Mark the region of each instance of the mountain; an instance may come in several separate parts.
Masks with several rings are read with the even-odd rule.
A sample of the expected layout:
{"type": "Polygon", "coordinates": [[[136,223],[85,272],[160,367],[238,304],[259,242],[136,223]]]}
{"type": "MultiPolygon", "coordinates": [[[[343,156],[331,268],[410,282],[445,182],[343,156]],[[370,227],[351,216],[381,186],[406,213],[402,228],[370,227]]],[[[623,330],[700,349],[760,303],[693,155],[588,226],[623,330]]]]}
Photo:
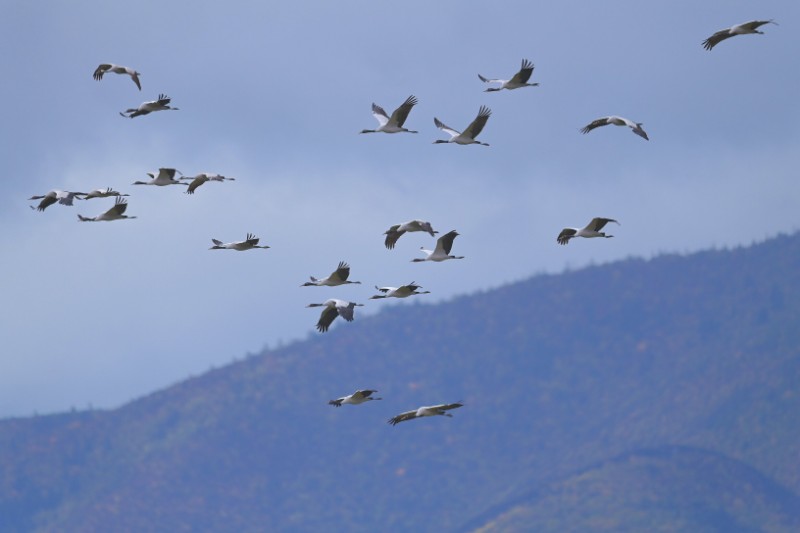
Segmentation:
{"type": "Polygon", "coordinates": [[[491,519],[475,531],[549,531],[572,532],[597,531],[620,532],[669,531],[747,533],[762,531],[800,531],[800,497],[743,463],[706,450],[675,446],[630,452],[593,466],[549,485],[535,490],[501,512],[490,513],[491,519]]]}
{"type": "Polygon", "coordinates": [[[116,409],[0,421],[0,516],[3,531],[471,531],[475,530],[536,531],[621,531],[649,523],[647,530],[731,531],[798,531],[800,484],[800,235],[792,235],[737,249],[629,260],[556,275],[546,275],[434,305],[388,305],[377,315],[333,326],[330,332],[217,369],[116,409]],[[462,400],[466,404],[449,418],[434,417],[387,425],[387,418],[418,406],[462,400]],[[326,402],[360,388],[377,388],[384,400],[333,409],[326,402]]]}

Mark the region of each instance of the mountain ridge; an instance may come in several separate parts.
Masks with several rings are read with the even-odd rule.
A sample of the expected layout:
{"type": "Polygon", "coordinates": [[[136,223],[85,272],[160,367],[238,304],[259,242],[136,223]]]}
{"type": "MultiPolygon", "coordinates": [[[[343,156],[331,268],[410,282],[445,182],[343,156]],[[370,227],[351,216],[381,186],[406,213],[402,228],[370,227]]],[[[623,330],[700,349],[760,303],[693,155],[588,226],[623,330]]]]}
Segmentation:
{"type": "MultiPolygon", "coordinates": [[[[594,475],[601,483],[618,482],[611,476],[596,475],[601,470],[634,470],[638,478],[635,492],[614,491],[614,501],[603,501],[604,505],[623,505],[632,509],[651,496],[647,491],[658,492],[662,485],[670,486],[666,479],[684,476],[690,481],[681,490],[667,496],[681,500],[673,512],[682,522],[680,529],[690,531],[721,531],[732,532],[759,531],[765,516],[779,517],[777,527],[781,530],[791,531],[800,528],[800,496],[745,463],[711,450],[687,446],[667,446],[658,448],[632,450],[588,466],[561,479],[536,488],[510,501],[501,509],[492,509],[483,517],[477,517],[458,531],[478,532],[534,529],[552,531],[582,531],[586,530],[627,531],[659,530],[651,523],[642,523],[640,515],[630,509],[620,514],[623,518],[594,529],[585,522],[576,524],[575,516],[581,513],[579,506],[563,497],[581,483],[587,483],[594,475]],[[732,492],[734,496],[727,494],[725,499],[740,500],[733,505],[721,506],[707,495],[713,492],[732,492]],[[725,485],[721,484],[718,476],[708,474],[708,470],[719,470],[725,473],[725,485]],[[709,481],[721,486],[709,491],[709,481]],[[777,508],[771,513],[763,508],[770,505],[777,508]],[[572,517],[566,521],[560,515],[568,514],[572,517]]],[[[587,491],[577,501],[603,498],[602,491],[587,491]]]]}
{"type": "Polygon", "coordinates": [[[492,509],[501,509],[521,490],[567,478],[580,469],[633,450],[679,445],[706,449],[745,463],[794,493],[800,492],[795,443],[800,441],[800,399],[795,392],[800,369],[800,235],[778,237],[750,247],[609,263],[557,275],[549,274],[436,304],[388,306],[375,316],[358,317],[355,323],[227,365],[112,410],[0,421],[0,512],[17,531],[264,530],[313,531],[327,528],[398,531],[459,528],[492,509]],[[417,406],[463,400],[466,404],[452,417],[414,420],[390,427],[387,418],[417,406]],[[379,390],[384,401],[332,409],[326,401],[365,386],[379,390]]]}

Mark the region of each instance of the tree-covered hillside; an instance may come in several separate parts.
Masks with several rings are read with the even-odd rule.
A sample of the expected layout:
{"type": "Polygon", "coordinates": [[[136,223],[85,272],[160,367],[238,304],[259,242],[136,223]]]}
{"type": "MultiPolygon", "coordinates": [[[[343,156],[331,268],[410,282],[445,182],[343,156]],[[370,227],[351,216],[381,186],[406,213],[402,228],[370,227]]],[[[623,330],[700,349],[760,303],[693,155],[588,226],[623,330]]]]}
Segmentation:
{"type": "Polygon", "coordinates": [[[709,532],[748,533],[759,531],[800,531],[800,497],[745,464],[706,450],[675,446],[633,451],[592,466],[549,485],[535,489],[504,508],[487,513],[487,522],[473,530],[477,533],[507,531],[525,531],[575,533],[594,531],[622,533],[683,531],[697,533],[709,532]]]}
{"type": "MultiPolygon", "coordinates": [[[[522,530],[533,521],[509,522],[507,513],[516,508],[535,513],[557,504],[581,510],[578,531],[605,531],[637,512],[637,520],[665,530],[687,518],[687,505],[719,510],[723,517],[740,517],[734,509],[754,478],[761,524],[744,523],[748,531],[791,531],[800,513],[781,503],[800,495],[800,236],[794,234],[740,249],[625,261],[557,275],[542,276],[440,304],[388,305],[376,316],[335,324],[329,332],[204,374],[111,411],[0,421],[0,512],[4,531],[415,531],[470,530],[497,523],[507,530],[522,530]],[[613,461],[649,449],[693,449],[689,455],[720,458],[712,467],[696,470],[690,460],[646,457],[636,468],[613,461]],[[388,425],[387,418],[419,406],[462,400],[453,418],[435,417],[388,425]],[[384,400],[334,409],[327,401],[362,388],[378,389],[384,400]],[[678,497],[688,484],[712,487],[734,482],[734,490],[718,494],[703,490],[703,499],[693,502],[678,497]],[[648,505],[629,502],[640,484],[648,485],[648,505]],[[681,475],[663,475],[676,468],[681,475]]],[[[551,531],[569,531],[569,520],[551,531]]]]}

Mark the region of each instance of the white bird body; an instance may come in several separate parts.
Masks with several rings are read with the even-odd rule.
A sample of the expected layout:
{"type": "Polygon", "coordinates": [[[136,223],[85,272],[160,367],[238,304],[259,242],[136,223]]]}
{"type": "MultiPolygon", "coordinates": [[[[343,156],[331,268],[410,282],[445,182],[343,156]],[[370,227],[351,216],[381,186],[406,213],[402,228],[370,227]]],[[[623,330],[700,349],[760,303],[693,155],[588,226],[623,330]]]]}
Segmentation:
{"type": "Polygon", "coordinates": [[[183,177],[179,180],[191,180],[186,191],[187,194],[194,194],[194,191],[200,186],[209,181],[214,181],[223,182],[227,180],[232,181],[236,179],[231,177],[226,177],[220,174],[200,173],[193,177],[183,177]]]}
{"type": "Polygon", "coordinates": [[[358,390],[350,395],[329,401],[328,404],[336,407],[340,407],[345,404],[356,405],[365,403],[369,401],[382,400],[381,398],[372,397],[372,394],[378,392],[377,390],[358,390]]]}
{"type": "Polygon", "coordinates": [[[562,230],[557,238],[557,242],[562,245],[566,245],[569,241],[571,239],[575,237],[594,238],[601,237],[606,238],[610,238],[614,236],[600,231],[607,223],[612,222],[618,224],[620,223],[613,219],[597,217],[592,219],[588,225],[582,228],[565,228],[562,230]]]}
{"type": "Polygon", "coordinates": [[[41,200],[36,208],[30,206],[31,208],[39,211],[43,211],[48,207],[57,202],[62,205],[71,206],[73,205],[73,201],[76,197],[85,196],[86,193],[68,191],[58,190],[52,190],[44,195],[39,195],[30,197],[29,200],[41,200]]]}
{"type": "Polygon", "coordinates": [[[326,332],[333,321],[338,315],[344,319],[349,322],[354,320],[354,308],[357,306],[363,306],[363,304],[336,299],[329,299],[322,303],[315,303],[309,304],[305,307],[324,307],[316,327],[319,332],[326,332]]]}
{"type": "Polygon", "coordinates": [[[176,107],[172,107],[168,105],[171,101],[170,97],[163,94],[160,94],[157,100],[145,102],[138,106],[138,108],[129,108],[124,112],[120,112],[120,115],[127,118],[133,118],[153,112],[168,110],[180,110],[176,107]]]}
{"type": "Polygon", "coordinates": [[[465,404],[461,402],[458,402],[450,404],[443,404],[431,406],[422,406],[415,410],[408,411],[395,416],[389,419],[388,424],[395,425],[401,422],[417,418],[433,416],[443,416],[452,417],[453,415],[445,411],[461,407],[465,404]]]}
{"type": "Polygon", "coordinates": [[[434,122],[436,127],[447,133],[452,137],[448,140],[436,140],[433,144],[448,143],[453,143],[462,145],[477,144],[489,146],[487,143],[480,142],[475,139],[482,131],[491,114],[491,110],[485,106],[481,106],[479,113],[470,125],[465,129],[463,133],[451,128],[443,123],[438,118],[434,117],[434,122]]]}
{"type": "Polygon", "coordinates": [[[379,127],[374,130],[363,129],[360,133],[371,133],[375,132],[394,133],[402,132],[415,133],[419,132],[407,129],[403,127],[406,120],[411,110],[418,102],[415,96],[411,95],[389,116],[383,108],[374,103],[372,105],[372,114],[379,123],[379,127]]]}
{"type": "Polygon", "coordinates": [[[93,75],[93,79],[100,81],[105,73],[110,72],[117,74],[124,74],[130,76],[133,81],[141,92],[141,85],[139,79],[140,73],[131,68],[113,64],[100,64],[94,72],[93,75]]]}
{"type": "Polygon", "coordinates": [[[433,230],[430,222],[415,219],[404,223],[391,226],[384,234],[386,235],[385,242],[386,249],[393,249],[398,239],[406,232],[413,232],[424,231],[428,233],[433,237],[439,232],[433,230]]]}
{"type": "Polygon", "coordinates": [[[520,70],[509,80],[497,79],[488,79],[479,74],[478,76],[482,82],[489,83],[500,83],[500,87],[492,87],[488,88],[483,92],[493,92],[505,89],[511,90],[525,87],[538,86],[540,83],[528,83],[534,69],[534,64],[527,59],[523,59],[520,70]]]}
{"type": "Polygon", "coordinates": [[[637,123],[623,117],[615,116],[607,116],[595,120],[588,124],[588,125],[581,129],[581,132],[585,134],[596,128],[610,124],[618,126],[627,126],[631,128],[632,132],[645,139],[646,140],[650,140],[646,133],[642,128],[642,123],[637,123]]]}
{"type": "Polygon", "coordinates": [[[148,181],[135,181],[132,185],[150,185],[159,186],[174,185],[172,184],[187,186],[187,183],[175,179],[176,173],[182,175],[181,172],[173,168],[160,168],[157,174],[153,172],[149,172],[147,173],[152,179],[148,181]]]}
{"type": "Polygon", "coordinates": [[[702,43],[704,48],[709,51],[720,42],[724,40],[737,35],[754,34],[764,34],[756,28],[770,23],[778,25],[771,19],[769,20],[754,20],[739,24],[723,30],[718,31],[708,38],[702,43]]]}
{"type": "Polygon", "coordinates": [[[376,289],[384,294],[378,295],[374,295],[369,299],[381,299],[393,297],[396,298],[404,298],[415,295],[424,294],[429,294],[431,291],[419,291],[417,290],[423,287],[415,284],[414,282],[398,287],[381,287],[375,286],[376,289]]]}
{"type": "Polygon", "coordinates": [[[125,199],[117,196],[114,206],[100,215],[93,217],[86,217],[78,214],[79,221],[111,221],[123,219],[134,219],[138,217],[134,216],[128,216],[124,214],[128,205],[125,199]]]}
{"type": "Polygon", "coordinates": [[[420,249],[427,254],[425,258],[417,258],[412,260],[412,262],[419,262],[430,261],[439,262],[451,259],[463,259],[463,256],[458,256],[450,255],[451,248],[455,237],[460,235],[454,230],[443,235],[437,239],[437,243],[434,250],[428,250],[422,247],[420,249]]]}
{"type": "Polygon", "coordinates": [[[301,286],[337,286],[347,284],[360,284],[360,281],[349,281],[350,268],[348,264],[344,262],[340,262],[336,270],[329,275],[328,277],[320,279],[310,276],[310,281],[305,283],[301,286]]]}
{"type": "Polygon", "coordinates": [[[248,233],[245,240],[227,243],[223,243],[222,241],[212,238],[213,246],[209,248],[210,250],[219,249],[230,249],[238,251],[244,251],[256,248],[266,249],[271,248],[266,245],[262,246],[258,246],[259,240],[254,234],[248,233]]]}
{"type": "Polygon", "coordinates": [[[104,189],[96,189],[89,192],[83,199],[87,200],[95,198],[102,198],[116,196],[129,196],[129,194],[123,194],[110,188],[104,189]]]}

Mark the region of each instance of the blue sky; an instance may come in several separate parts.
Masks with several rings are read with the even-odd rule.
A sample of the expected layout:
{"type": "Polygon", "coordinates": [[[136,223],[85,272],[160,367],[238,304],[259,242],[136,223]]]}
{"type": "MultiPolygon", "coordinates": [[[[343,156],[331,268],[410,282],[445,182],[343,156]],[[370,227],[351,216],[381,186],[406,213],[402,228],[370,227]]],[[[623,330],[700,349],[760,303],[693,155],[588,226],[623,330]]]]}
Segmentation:
{"type": "Polygon", "coordinates": [[[601,2],[289,2],[277,3],[161,2],[6,2],[1,27],[4,114],[0,216],[5,238],[0,265],[0,338],[0,416],[18,416],[88,407],[111,407],[260,349],[313,335],[319,312],[304,305],[335,297],[366,303],[350,326],[392,302],[368,301],[373,287],[417,282],[432,293],[415,299],[430,303],[549,272],[626,258],[746,244],[800,228],[798,69],[800,4],[788,1],[641,2],[632,0],[601,2]],[[90,224],[78,223],[76,214],[97,215],[114,203],[104,198],[33,212],[26,198],[52,189],[85,190],[102,186],[130,193],[128,213],[137,220],[90,224]],[[429,220],[438,231],[459,230],[453,251],[467,259],[439,264],[411,264],[433,240],[422,234],[405,235],[391,252],[382,247],[387,227],[414,218],[429,220]],[[131,186],[159,167],[174,167],[189,175],[216,171],[237,181],[206,184],[190,197],[179,188],[131,186]],[[369,108],[373,101],[391,111],[412,93],[420,99],[405,125],[420,134],[357,134],[376,125],[369,108]],[[491,147],[431,144],[444,135],[433,126],[434,115],[454,128],[464,129],[484,104],[494,112],[480,138],[491,147]],[[596,215],[619,219],[614,239],[575,241],[563,248],[554,239],[563,226],[582,226],[596,215]],[[477,76],[510,77],[524,57],[534,62],[537,87],[487,94],[477,76]],[[748,20],[772,18],[780,24],[763,27],[766,34],[735,37],[706,52],[700,43],[714,31],[748,20]],[[357,286],[333,288],[299,287],[310,276],[327,276],[341,259],[350,263],[357,286]],[[610,113],[641,121],[651,140],[646,142],[625,128],[605,127],[581,136],[580,127],[610,113]],[[181,110],[124,120],[117,112],[155,98],[166,92],[181,110]],[[241,240],[249,231],[273,248],[242,253],[208,250],[212,239],[241,240]],[[98,83],[91,74],[102,61],[130,66],[141,72],[141,93],[127,77],[108,75],[98,83]]]}

